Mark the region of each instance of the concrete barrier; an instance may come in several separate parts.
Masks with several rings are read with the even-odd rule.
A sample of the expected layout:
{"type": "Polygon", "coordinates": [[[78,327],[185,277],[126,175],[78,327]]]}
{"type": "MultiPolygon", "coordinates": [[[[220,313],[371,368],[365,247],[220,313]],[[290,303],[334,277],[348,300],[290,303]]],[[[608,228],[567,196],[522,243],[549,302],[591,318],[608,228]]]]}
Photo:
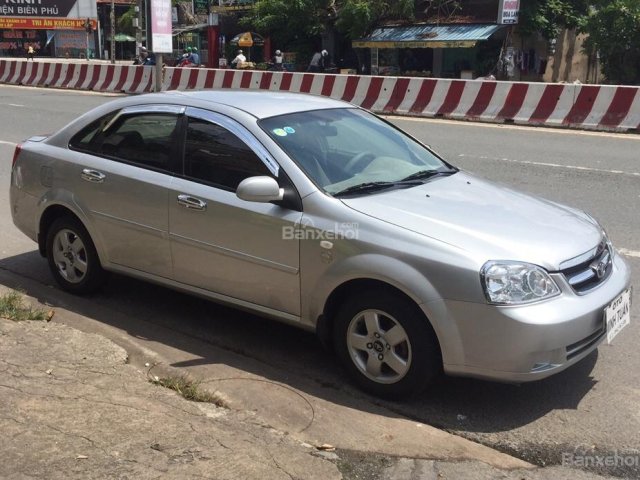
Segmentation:
{"type": "Polygon", "coordinates": [[[38,86],[86,90],[133,93],[143,93],[152,91],[153,83],[153,68],[130,65],[109,65],[94,63],[54,63],[40,61],[36,62],[4,60],[0,60],[0,83],[5,83],[17,85],[38,86]]]}
{"type": "MultiPolygon", "coordinates": [[[[491,122],[615,131],[627,131],[640,132],[640,87],[561,84],[370,76],[185,68],[164,68],[163,90],[242,89],[299,92],[325,96],[346,101],[378,113],[432,117],[491,122]]],[[[153,68],[129,65],[55,63],[0,60],[0,83],[114,92],[141,93],[153,91],[155,72],[153,68]]]]}

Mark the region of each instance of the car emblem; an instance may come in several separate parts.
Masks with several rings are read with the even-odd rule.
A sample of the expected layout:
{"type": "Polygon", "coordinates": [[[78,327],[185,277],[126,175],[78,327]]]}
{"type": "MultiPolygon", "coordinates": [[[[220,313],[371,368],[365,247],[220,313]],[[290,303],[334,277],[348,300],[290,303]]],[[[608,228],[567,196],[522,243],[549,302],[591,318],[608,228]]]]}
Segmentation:
{"type": "Polygon", "coordinates": [[[591,270],[595,273],[598,279],[600,279],[605,275],[608,264],[603,261],[599,261],[592,263],[590,266],[591,270]]]}

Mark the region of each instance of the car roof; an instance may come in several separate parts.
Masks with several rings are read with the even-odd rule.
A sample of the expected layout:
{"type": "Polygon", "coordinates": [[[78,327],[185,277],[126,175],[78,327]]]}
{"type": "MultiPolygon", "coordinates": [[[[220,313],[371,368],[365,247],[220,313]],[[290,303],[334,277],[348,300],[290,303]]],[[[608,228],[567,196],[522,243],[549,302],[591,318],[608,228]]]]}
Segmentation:
{"type": "Polygon", "coordinates": [[[259,119],[286,114],[313,110],[341,108],[355,108],[354,106],[346,102],[315,95],[275,91],[262,91],[225,89],[223,90],[177,91],[168,92],[160,95],[172,95],[189,98],[202,102],[210,102],[216,104],[221,104],[239,109],[259,119]]]}

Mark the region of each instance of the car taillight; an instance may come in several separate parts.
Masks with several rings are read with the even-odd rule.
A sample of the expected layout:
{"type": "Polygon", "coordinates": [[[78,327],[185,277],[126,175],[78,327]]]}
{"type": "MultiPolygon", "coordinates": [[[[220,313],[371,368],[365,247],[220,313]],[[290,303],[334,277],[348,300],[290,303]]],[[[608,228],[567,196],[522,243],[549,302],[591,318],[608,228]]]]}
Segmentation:
{"type": "Polygon", "coordinates": [[[22,148],[22,144],[17,144],[14,153],[12,163],[12,168],[14,168],[17,160],[22,148]]]}

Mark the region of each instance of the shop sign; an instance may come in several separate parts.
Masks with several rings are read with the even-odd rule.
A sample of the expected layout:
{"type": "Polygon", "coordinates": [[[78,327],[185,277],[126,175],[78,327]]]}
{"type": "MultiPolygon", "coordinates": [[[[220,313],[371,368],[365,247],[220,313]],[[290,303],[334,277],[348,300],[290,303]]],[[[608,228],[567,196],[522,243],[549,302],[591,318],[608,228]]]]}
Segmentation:
{"type": "Polygon", "coordinates": [[[209,12],[209,0],[193,0],[193,13],[196,15],[207,15],[209,12]]]}
{"type": "Polygon", "coordinates": [[[214,5],[215,1],[212,4],[211,10],[217,13],[229,12],[230,11],[247,10],[253,8],[257,0],[218,0],[217,6],[214,5]]]}
{"type": "Polygon", "coordinates": [[[70,17],[96,17],[96,2],[88,0],[0,0],[0,19],[8,17],[54,17],[59,18],[70,17]]]}
{"type": "Polygon", "coordinates": [[[384,49],[397,48],[471,48],[475,46],[477,42],[475,41],[438,41],[400,41],[396,42],[390,41],[352,41],[352,47],[357,48],[380,48],[384,49]]]}
{"type": "Polygon", "coordinates": [[[499,5],[498,24],[517,24],[519,15],[520,1],[518,0],[500,0],[499,5]]]}
{"type": "MultiPolygon", "coordinates": [[[[8,29],[61,30],[85,30],[85,25],[86,19],[60,18],[20,18],[4,17],[0,16],[0,29],[8,29]]],[[[93,29],[97,29],[97,21],[94,19],[90,20],[93,29]]]]}

